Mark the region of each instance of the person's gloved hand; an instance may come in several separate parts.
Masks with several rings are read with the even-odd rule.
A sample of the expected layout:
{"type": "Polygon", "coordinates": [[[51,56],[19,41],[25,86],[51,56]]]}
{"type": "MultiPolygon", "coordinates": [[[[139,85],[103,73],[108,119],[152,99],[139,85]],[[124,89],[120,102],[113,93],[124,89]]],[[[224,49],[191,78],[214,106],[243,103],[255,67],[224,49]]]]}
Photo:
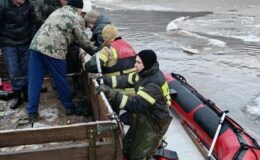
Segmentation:
{"type": "Polygon", "coordinates": [[[98,79],[102,78],[102,75],[99,73],[89,73],[88,76],[90,79],[95,79],[100,80],[98,79]]]}
{"type": "Polygon", "coordinates": [[[93,50],[94,54],[99,51],[99,48],[95,46],[94,46],[93,50]]]}
{"type": "Polygon", "coordinates": [[[104,92],[105,96],[109,99],[113,98],[112,97],[112,92],[113,92],[111,88],[105,85],[102,84],[96,88],[96,93],[104,92]]]}
{"type": "Polygon", "coordinates": [[[80,49],[79,57],[82,63],[85,63],[85,59],[86,53],[83,49],[80,49]]]}
{"type": "Polygon", "coordinates": [[[0,47],[0,57],[1,57],[3,53],[2,54],[2,49],[0,47]]]}

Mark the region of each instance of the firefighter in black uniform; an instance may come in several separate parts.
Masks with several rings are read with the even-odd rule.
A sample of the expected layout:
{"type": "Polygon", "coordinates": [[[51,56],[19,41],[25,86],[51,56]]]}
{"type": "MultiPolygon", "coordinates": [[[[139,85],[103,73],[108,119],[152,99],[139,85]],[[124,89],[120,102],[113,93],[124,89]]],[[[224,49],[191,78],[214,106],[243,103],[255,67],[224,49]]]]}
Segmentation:
{"type": "Polygon", "coordinates": [[[97,89],[98,92],[103,91],[109,100],[114,110],[125,110],[132,115],[132,121],[129,129],[123,140],[124,152],[128,159],[131,160],[147,159],[151,158],[167,130],[172,119],[169,112],[169,106],[171,102],[170,94],[168,85],[162,73],[159,68],[159,65],[157,61],[157,56],[153,50],[142,50],[137,56],[135,66],[137,73],[132,73],[132,74],[113,77],[104,76],[105,82],[108,86],[102,85],[97,89]],[[111,89],[109,86],[112,86],[112,79],[116,79],[117,83],[116,88],[124,88],[130,85],[135,87],[136,95],[132,96],[128,96],[111,89]]]}

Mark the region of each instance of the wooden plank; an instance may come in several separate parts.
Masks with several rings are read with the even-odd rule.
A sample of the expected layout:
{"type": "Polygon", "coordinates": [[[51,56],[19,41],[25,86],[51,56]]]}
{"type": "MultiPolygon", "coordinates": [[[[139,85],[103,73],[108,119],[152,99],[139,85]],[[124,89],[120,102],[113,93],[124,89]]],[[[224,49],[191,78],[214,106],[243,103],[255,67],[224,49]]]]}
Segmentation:
{"type": "MultiPolygon", "coordinates": [[[[53,147],[43,148],[35,150],[26,150],[14,152],[7,152],[1,153],[0,151],[0,160],[60,160],[58,159],[67,160],[89,160],[88,154],[88,144],[72,144],[70,145],[66,145],[53,147]]],[[[99,160],[115,160],[115,151],[114,144],[111,144],[101,143],[96,146],[96,159],[99,160]]]]}
{"type": "MultiPolygon", "coordinates": [[[[115,125],[116,122],[110,121],[104,121],[102,122],[95,122],[84,124],[76,124],[72,125],[55,127],[47,128],[34,128],[19,130],[13,130],[1,131],[0,134],[0,147],[8,147],[21,145],[38,144],[56,142],[69,141],[73,140],[74,141],[87,139],[88,135],[87,130],[87,128],[94,127],[95,130],[97,124],[100,127],[110,125],[115,125]]],[[[114,135],[112,130],[109,131],[104,131],[96,136],[98,138],[106,137],[110,137],[114,135]]]]}
{"type": "Polygon", "coordinates": [[[109,120],[108,116],[106,115],[108,115],[108,111],[104,101],[101,96],[102,95],[96,94],[92,94],[95,93],[95,86],[93,81],[88,82],[91,83],[89,90],[89,94],[90,93],[88,97],[89,97],[91,106],[92,106],[93,116],[94,120],[98,120],[100,121],[105,120],[109,120]]]}

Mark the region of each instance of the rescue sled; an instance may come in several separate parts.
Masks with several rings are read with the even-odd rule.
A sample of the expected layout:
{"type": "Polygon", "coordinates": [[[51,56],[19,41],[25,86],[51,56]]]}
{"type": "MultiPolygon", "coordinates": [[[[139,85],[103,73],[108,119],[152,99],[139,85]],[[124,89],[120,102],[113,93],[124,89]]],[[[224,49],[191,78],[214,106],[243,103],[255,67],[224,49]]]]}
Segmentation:
{"type": "MultiPolygon", "coordinates": [[[[172,73],[173,74],[165,74],[165,78],[167,79],[170,89],[173,98],[171,107],[177,114],[181,120],[183,126],[203,154],[205,158],[210,159],[208,152],[213,142],[215,135],[217,129],[220,124],[221,117],[225,112],[221,111],[214,103],[200,94],[190,85],[186,82],[185,78],[180,75],[172,73]]],[[[216,142],[213,148],[212,153],[215,159],[220,160],[256,160],[260,159],[260,148],[256,140],[249,135],[241,126],[228,116],[226,115],[219,133],[216,137],[216,142]]]]}

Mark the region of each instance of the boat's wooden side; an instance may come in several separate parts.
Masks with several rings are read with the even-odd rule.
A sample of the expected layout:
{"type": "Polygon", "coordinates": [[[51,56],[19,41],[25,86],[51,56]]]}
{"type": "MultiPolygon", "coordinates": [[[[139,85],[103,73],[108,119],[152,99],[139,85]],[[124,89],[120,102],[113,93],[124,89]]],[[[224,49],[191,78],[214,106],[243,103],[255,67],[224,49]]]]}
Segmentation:
{"type": "Polygon", "coordinates": [[[95,80],[88,81],[87,77],[85,76],[84,89],[89,89],[88,95],[88,100],[92,107],[93,115],[93,122],[53,127],[39,128],[33,128],[17,130],[8,130],[0,131],[0,160],[56,160],[58,159],[69,160],[120,160],[122,156],[122,131],[120,125],[116,119],[111,119],[108,112],[109,110],[104,98],[101,95],[94,92],[95,88],[95,80]],[[22,150],[18,147],[27,148],[22,150]],[[25,145],[29,145],[28,147],[24,147],[25,145]]]}

